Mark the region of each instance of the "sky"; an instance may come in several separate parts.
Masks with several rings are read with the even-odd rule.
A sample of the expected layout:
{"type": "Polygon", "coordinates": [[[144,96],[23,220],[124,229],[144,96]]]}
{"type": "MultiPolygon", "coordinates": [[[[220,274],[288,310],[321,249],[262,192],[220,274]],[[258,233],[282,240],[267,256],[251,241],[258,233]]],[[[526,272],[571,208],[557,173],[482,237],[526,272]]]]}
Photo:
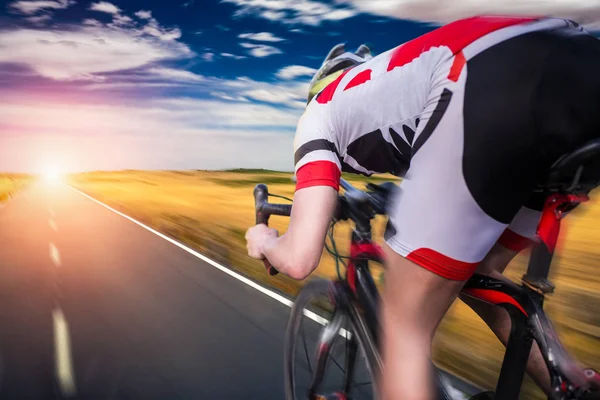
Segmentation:
{"type": "Polygon", "coordinates": [[[293,139],[296,123],[304,108],[310,79],[332,46],[344,42],[351,50],[366,42],[378,54],[454,19],[480,14],[554,15],[572,18],[593,29],[600,26],[600,0],[484,0],[454,0],[442,8],[438,0],[123,0],[103,1],[71,0],[0,0],[0,171],[43,172],[47,167],[66,172],[125,169],[196,169],[263,168],[286,170],[293,169],[293,139]]]}

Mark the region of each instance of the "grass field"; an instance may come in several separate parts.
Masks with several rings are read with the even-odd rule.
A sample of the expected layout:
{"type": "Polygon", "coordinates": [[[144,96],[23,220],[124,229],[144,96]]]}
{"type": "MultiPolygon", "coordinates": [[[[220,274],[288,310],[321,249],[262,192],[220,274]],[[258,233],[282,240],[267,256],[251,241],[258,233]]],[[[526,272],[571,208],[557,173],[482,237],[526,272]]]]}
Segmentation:
{"type": "Polygon", "coordinates": [[[0,203],[3,203],[9,199],[13,195],[21,189],[28,183],[33,179],[29,175],[19,174],[0,174],[0,203]]]}
{"type": "MultiPolygon", "coordinates": [[[[254,224],[254,206],[252,192],[255,184],[261,182],[267,184],[270,192],[292,197],[294,188],[289,173],[258,170],[237,170],[224,172],[180,171],[146,172],[142,171],[98,172],[71,176],[70,183],[79,189],[145,223],[199,250],[209,256],[265,284],[295,296],[302,283],[282,276],[273,278],[266,275],[261,262],[249,259],[246,254],[244,235],[247,228],[254,224]]],[[[600,247],[600,201],[592,201],[569,217],[568,230],[563,236],[562,245],[553,267],[552,278],[557,287],[556,293],[548,297],[546,307],[567,349],[586,365],[600,370],[600,247]]],[[[439,365],[483,387],[494,387],[503,353],[503,347],[471,310],[458,301],[444,320],[436,336],[435,357],[439,365]]],[[[351,226],[346,224],[336,228],[336,240],[342,253],[347,253],[351,226]]],[[[516,258],[506,274],[516,280],[524,273],[525,255],[516,258]]],[[[335,275],[334,263],[326,253],[316,273],[322,276],[335,275]]],[[[526,380],[523,398],[543,398],[539,391],[526,380]]],[[[374,237],[381,242],[385,220],[379,217],[374,224],[374,237]]],[[[284,232],[287,222],[285,218],[273,217],[270,225],[284,232]]],[[[362,188],[367,179],[347,177],[356,185],[362,188]]],[[[373,271],[376,279],[381,281],[383,273],[380,268],[373,271]]]]}

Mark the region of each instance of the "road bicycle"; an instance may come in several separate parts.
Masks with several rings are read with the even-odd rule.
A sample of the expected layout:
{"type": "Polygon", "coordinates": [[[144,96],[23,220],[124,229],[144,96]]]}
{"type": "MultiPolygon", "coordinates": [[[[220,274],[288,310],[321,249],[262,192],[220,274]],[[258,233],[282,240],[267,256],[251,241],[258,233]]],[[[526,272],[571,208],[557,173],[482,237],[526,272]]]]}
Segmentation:
{"type": "MultiPolygon", "coordinates": [[[[371,221],[378,215],[385,215],[388,200],[397,187],[395,183],[367,184],[366,190],[358,190],[342,178],[341,185],[343,189],[329,233],[328,251],[334,255],[338,269],[337,280],[313,279],[300,290],[292,308],[285,339],[284,375],[286,396],[291,400],[307,399],[314,400],[330,398],[346,399],[378,397],[377,377],[383,368],[379,347],[380,325],[378,318],[379,294],[369,262],[383,263],[382,251],[372,240],[371,221]],[[353,221],[354,227],[351,235],[350,256],[344,259],[339,253],[333,239],[333,226],[339,221],[353,221]],[[310,315],[321,324],[303,325],[310,315]],[[340,264],[345,265],[345,273],[340,273],[340,264]],[[361,381],[366,376],[371,380],[367,383],[361,381]],[[341,342],[343,347],[334,347],[341,342]]],[[[527,271],[519,284],[475,273],[466,283],[461,294],[506,308],[512,320],[512,327],[495,392],[484,392],[473,397],[480,399],[509,400],[518,399],[532,342],[536,341],[542,353],[551,378],[552,392],[550,398],[555,400],[600,399],[600,374],[594,370],[581,368],[567,354],[543,309],[544,297],[555,289],[548,276],[562,217],[588,198],[589,192],[600,184],[600,140],[596,140],[560,158],[552,167],[545,184],[536,189],[547,198],[538,229],[539,241],[532,250],[527,271]]],[[[255,189],[256,222],[268,224],[270,215],[290,216],[292,205],[268,203],[268,187],[260,183],[255,189]]],[[[449,398],[448,388],[437,375],[437,385],[440,398],[449,398]]],[[[265,259],[265,265],[270,275],[278,273],[265,259]]]]}

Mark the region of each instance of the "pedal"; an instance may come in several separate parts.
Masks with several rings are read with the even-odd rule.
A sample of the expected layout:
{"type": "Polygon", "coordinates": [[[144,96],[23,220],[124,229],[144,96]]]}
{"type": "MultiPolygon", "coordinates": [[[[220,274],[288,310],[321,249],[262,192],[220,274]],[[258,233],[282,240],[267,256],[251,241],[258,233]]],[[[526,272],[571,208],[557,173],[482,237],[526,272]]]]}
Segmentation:
{"type": "Polygon", "coordinates": [[[536,292],[542,295],[553,293],[555,289],[555,286],[549,280],[545,279],[532,279],[525,275],[521,279],[523,285],[536,292]]]}

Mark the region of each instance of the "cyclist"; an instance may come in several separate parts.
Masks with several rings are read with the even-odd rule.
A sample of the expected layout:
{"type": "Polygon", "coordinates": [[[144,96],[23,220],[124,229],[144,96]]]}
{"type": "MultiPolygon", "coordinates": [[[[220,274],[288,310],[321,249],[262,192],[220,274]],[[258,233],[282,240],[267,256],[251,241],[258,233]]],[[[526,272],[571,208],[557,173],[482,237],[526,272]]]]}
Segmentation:
{"type": "MultiPolygon", "coordinates": [[[[499,276],[513,257],[534,240],[543,200],[530,194],[535,185],[543,180],[554,160],[600,134],[600,41],[572,21],[551,18],[476,17],[453,22],[373,58],[364,45],[355,53],[345,52],[343,46],[334,47],[311,83],[308,106],[299,122],[294,143],[297,183],[289,228],[283,236],[262,224],[251,228],[246,235],[249,256],[259,259],[267,258],[279,271],[299,280],[305,278],[318,266],[327,230],[336,206],[341,171],[363,174],[390,173],[404,178],[389,209],[389,221],[385,236],[386,272],[382,311],[384,371],[381,382],[383,399],[427,399],[435,397],[429,361],[432,337],[439,323],[466,281],[476,271],[499,276]]],[[[505,344],[510,330],[510,321],[506,312],[470,299],[469,303],[505,344]]],[[[533,349],[527,371],[547,393],[551,389],[538,348],[533,349]]]]}

